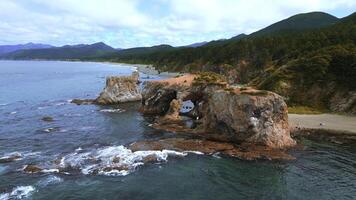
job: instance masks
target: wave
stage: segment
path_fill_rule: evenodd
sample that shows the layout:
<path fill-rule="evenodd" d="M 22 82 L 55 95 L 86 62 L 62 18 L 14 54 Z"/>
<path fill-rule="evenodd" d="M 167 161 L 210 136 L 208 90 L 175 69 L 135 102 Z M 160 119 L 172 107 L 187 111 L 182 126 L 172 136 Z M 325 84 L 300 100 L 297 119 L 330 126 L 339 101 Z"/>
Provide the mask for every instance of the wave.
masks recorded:
<path fill-rule="evenodd" d="M 167 162 L 169 157 L 183 157 L 190 153 L 198 153 L 196 152 L 181 152 L 170 150 L 154 151 L 156 150 L 144 151 L 136 151 L 134 152 L 127 148 L 121 145 L 119 146 L 112 146 L 96 149 L 88 150 L 78 149 L 71 153 L 57 159 L 49 166 L 41 167 L 41 173 L 60 173 L 67 174 L 80 173 L 86 175 L 94 175 L 117 176 L 125 176 L 137 170 L 138 167 L 150 163 L 162 163 Z"/>
<path fill-rule="evenodd" d="M 122 109 L 103 109 L 101 110 L 100 111 L 100 112 L 113 113 L 121 113 L 126 111 Z"/>
<path fill-rule="evenodd" d="M 11 191 L 12 192 L 0 194 L 0 200 L 18 199 L 20 199 L 27 198 L 31 196 L 34 191 L 35 193 L 35 188 L 32 186 L 19 186 L 15 188 Z"/>

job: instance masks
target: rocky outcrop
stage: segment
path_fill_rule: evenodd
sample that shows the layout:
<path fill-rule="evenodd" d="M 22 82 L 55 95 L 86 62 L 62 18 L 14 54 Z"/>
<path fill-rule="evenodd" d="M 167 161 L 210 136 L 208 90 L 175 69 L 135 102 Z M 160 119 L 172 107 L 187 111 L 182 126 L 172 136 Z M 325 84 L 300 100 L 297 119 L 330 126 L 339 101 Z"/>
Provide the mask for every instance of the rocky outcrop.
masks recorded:
<path fill-rule="evenodd" d="M 255 90 L 251 88 L 236 88 L 230 87 L 227 83 L 212 75 L 195 76 L 191 75 L 165 81 L 157 81 L 148 83 L 144 88 L 141 111 L 145 113 L 160 115 L 165 116 L 158 119 L 154 125 L 157 128 L 161 128 L 172 131 L 175 128 L 180 131 L 193 133 L 203 137 L 226 142 L 243 143 L 250 143 L 257 144 L 274 148 L 283 148 L 295 145 L 295 141 L 290 136 L 288 123 L 287 106 L 282 97 L 276 94 L 271 92 Z M 181 126 L 182 123 L 176 122 L 179 118 L 177 113 L 178 107 L 182 101 L 191 100 L 195 106 L 193 110 L 189 114 L 193 119 L 196 125 L 194 129 L 188 129 Z M 171 119 L 172 123 L 167 123 L 167 119 Z M 180 82 L 176 80 L 180 78 Z"/>
<path fill-rule="evenodd" d="M 100 104 L 106 105 L 109 104 L 114 104 L 126 102 L 137 101 L 141 100 L 142 97 L 138 86 L 139 79 L 139 75 L 138 72 L 133 72 L 131 76 L 116 76 L 108 77 L 106 80 L 106 86 L 103 91 L 100 95 L 95 101 L 95 103 Z"/>
<path fill-rule="evenodd" d="M 220 90 L 211 92 L 208 98 L 208 101 L 204 103 L 202 111 L 203 112 L 202 125 L 203 130 L 215 133 L 216 132 L 220 134 L 216 137 L 229 141 L 242 142 L 247 142 L 265 145 L 270 147 L 281 148 L 295 145 L 294 140 L 290 138 L 287 110 L 287 106 L 282 97 L 276 94 L 271 92 L 254 90 L 242 91 L 239 88 L 232 91 Z"/>

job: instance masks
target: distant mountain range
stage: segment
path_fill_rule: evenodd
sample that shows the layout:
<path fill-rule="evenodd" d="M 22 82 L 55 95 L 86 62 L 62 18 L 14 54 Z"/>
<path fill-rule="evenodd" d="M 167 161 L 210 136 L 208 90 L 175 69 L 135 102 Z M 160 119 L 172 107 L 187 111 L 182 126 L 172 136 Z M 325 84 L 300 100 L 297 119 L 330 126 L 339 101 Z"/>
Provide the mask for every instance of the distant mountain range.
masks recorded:
<path fill-rule="evenodd" d="M 14 45 L 0 46 L 0 58 L 7 59 L 28 59 L 65 60 L 70 59 L 74 60 L 97 59 L 103 60 L 104 59 L 124 60 L 128 61 L 138 57 L 158 52 L 168 52 L 177 49 L 188 48 L 211 47 L 225 45 L 238 40 L 275 34 L 275 33 L 304 31 L 305 30 L 311 30 L 320 28 L 330 26 L 340 21 L 340 19 L 329 14 L 321 12 L 313 12 L 309 13 L 306 13 L 295 15 L 271 25 L 249 35 L 244 34 L 240 34 L 228 39 L 223 39 L 207 42 L 194 43 L 190 45 L 177 47 L 173 47 L 169 45 L 160 45 L 149 47 L 139 47 L 127 49 L 115 49 L 102 42 L 88 45 L 84 44 L 74 45 L 67 45 L 60 47 L 54 47 L 50 45 L 29 43 L 24 45 Z"/>
<path fill-rule="evenodd" d="M 103 55 L 119 51 L 109 46 L 102 42 L 91 44 L 90 45 L 86 44 L 72 45 L 66 45 L 61 47 L 43 48 L 27 49 L 23 49 L 11 52 L 4 55 L 1 57 L 8 59 L 32 59 L 55 60 L 64 60 L 71 59 L 75 60 L 80 59 L 88 59 L 92 57 L 103 56 Z"/>
<path fill-rule="evenodd" d="M 33 49 L 38 49 L 53 48 L 54 46 L 46 44 L 30 43 L 26 43 L 28 44 L 11 45 L 0 45 L 0 55 L 2 55 L 13 52 L 20 50 Z"/>

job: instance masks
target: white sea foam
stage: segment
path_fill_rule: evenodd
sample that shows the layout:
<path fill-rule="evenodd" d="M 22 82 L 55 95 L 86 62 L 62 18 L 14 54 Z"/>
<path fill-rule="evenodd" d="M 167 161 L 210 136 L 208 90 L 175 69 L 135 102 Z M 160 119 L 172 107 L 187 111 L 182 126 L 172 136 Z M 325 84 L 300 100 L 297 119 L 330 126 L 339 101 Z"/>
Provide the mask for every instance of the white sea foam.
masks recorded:
<path fill-rule="evenodd" d="M 41 170 L 41 172 L 46 173 L 59 173 L 59 169 L 45 169 Z"/>
<path fill-rule="evenodd" d="M 22 153 L 18 152 L 10 152 L 12 153 L 7 153 L 1 157 L 0 156 L 0 160 L 7 160 L 11 159 L 13 161 L 21 160 L 23 157 Z"/>
<path fill-rule="evenodd" d="M 7 153 L 3 155 L 0 157 L 0 161 L 11 162 L 21 160 L 25 158 L 29 158 L 34 157 L 40 154 L 42 152 L 17 152 L 17 151 L 15 152 Z"/>
<path fill-rule="evenodd" d="M 0 194 L 0 200 L 18 199 L 20 199 L 27 198 L 31 196 L 34 191 L 35 193 L 35 188 L 32 186 L 19 186 L 15 188 L 11 191 L 12 192 Z"/>
<path fill-rule="evenodd" d="M 199 151 L 183 151 L 186 153 L 190 153 L 200 155 L 204 155 L 204 153 Z"/>
<path fill-rule="evenodd" d="M 162 163 L 167 161 L 169 157 L 182 157 L 186 156 L 189 152 L 179 152 L 171 150 L 153 151 L 139 151 L 133 152 L 129 149 L 123 146 L 112 146 L 89 151 L 83 152 L 76 151 L 61 158 L 59 163 L 58 168 L 67 169 L 79 169 L 82 174 L 97 174 L 111 176 L 125 176 L 131 173 L 137 169 L 137 167 L 141 166 L 148 162 Z"/>
<path fill-rule="evenodd" d="M 113 113 L 121 113 L 126 111 L 122 109 L 103 109 L 101 110 L 100 111 L 100 112 Z"/>
<path fill-rule="evenodd" d="M 14 111 L 9 113 L 12 115 L 13 115 L 17 113 L 17 111 Z"/>

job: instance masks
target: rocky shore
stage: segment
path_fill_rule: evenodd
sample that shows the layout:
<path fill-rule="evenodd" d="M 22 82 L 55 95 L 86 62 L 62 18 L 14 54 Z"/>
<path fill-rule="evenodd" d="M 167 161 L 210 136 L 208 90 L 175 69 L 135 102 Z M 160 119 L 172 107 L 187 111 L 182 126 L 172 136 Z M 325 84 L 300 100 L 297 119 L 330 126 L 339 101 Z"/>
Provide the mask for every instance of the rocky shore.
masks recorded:
<path fill-rule="evenodd" d="M 212 73 L 190 74 L 182 75 L 163 80 L 149 81 L 144 82 L 142 92 L 139 88 L 139 72 L 134 72 L 131 76 L 113 77 L 108 77 L 103 91 L 97 99 L 91 100 L 73 100 L 72 102 L 78 104 L 92 104 L 109 105 L 141 100 L 141 106 L 140 111 L 145 115 L 153 116 L 155 120 L 151 126 L 154 128 L 177 133 L 177 138 L 163 139 L 155 141 L 139 141 L 128 146 L 133 152 L 141 150 L 159 150 L 170 149 L 180 151 L 197 151 L 206 154 L 212 154 L 219 153 L 247 160 L 262 159 L 293 159 L 293 157 L 287 154 L 286 150 L 296 145 L 294 138 L 306 137 L 313 138 L 317 135 L 328 135 L 331 141 L 342 141 L 333 139 L 335 135 L 333 131 L 321 131 L 326 134 L 319 134 L 319 129 L 311 129 L 307 127 L 298 127 L 295 123 L 289 124 L 287 106 L 282 97 L 272 92 L 258 90 L 248 87 L 231 86 L 220 76 Z M 180 138 L 180 132 L 190 136 L 195 139 Z M 355 135 L 343 134 L 347 138 L 356 139 Z"/>

